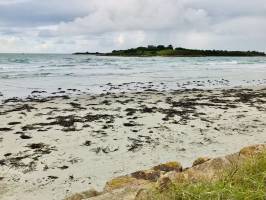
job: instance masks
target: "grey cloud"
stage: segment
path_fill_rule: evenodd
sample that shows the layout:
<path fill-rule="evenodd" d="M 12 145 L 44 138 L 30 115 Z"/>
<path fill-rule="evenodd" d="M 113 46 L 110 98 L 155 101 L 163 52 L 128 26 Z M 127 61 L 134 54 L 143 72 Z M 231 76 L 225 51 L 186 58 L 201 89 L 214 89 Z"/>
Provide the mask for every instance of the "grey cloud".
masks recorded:
<path fill-rule="evenodd" d="M 33 51 L 54 51 L 59 52 L 88 51 L 109 51 L 113 49 L 129 48 L 141 45 L 154 44 L 171 44 L 191 48 L 198 48 L 254 50 L 259 50 L 266 51 L 264 45 L 266 42 L 266 0 L 260 0 L 245 1 L 235 0 L 124 0 L 48 0 L 44 1 L 38 0 L 0 0 L 0 40 L 0 47 L 4 41 L 6 46 L 0 48 L 0 52 L 6 49 L 15 49 L 17 45 L 23 45 L 28 46 L 27 41 L 32 40 L 31 45 L 35 46 Z"/>
<path fill-rule="evenodd" d="M 265 17 L 266 7 L 266 1 L 264 0 L 241 1 L 239 0 L 221 0 L 223 1 L 217 0 L 184 0 L 187 6 L 194 8 L 203 8 L 207 11 L 209 15 L 213 17 L 212 19 L 216 20 L 217 19 L 223 19 L 242 16 L 254 16 L 264 15 Z"/>
<path fill-rule="evenodd" d="M 181 1 L 173 0 L 164 1 L 162 0 L 126 0 L 122 1 L 110 0 L 104 4 L 98 1 L 91 0 L 92 4 L 97 8 L 95 11 L 85 17 L 81 17 L 69 23 L 61 23 L 58 28 L 58 32 L 69 34 L 101 33 L 113 31 L 126 31 L 130 30 L 134 31 L 139 30 L 166 30 L 177 29 L 181 30 L 188 29 L 201 29 L 206 28 L 206 24 L 208 23 L 208 17 L 204 9 L 198 9 L 186 8 Z"/>
<path fill-rule="evenodd" d="M 57 0 L 47 0 L 43 1 L 35 0 L 22 0 L 20 1 L 13 1 L 13 3 L 8 3 L 0 4 L 0 24 L 8 25 L 13 26 L 34 26 L 41 25 L 54 24 L 58 23 L 62 21 L 71 21 L 78 17 L 86 16 L 90 12 L 90 8 L 81 0 L 77 0 L 75 1 L 71 0 L 67 1 Z"/>

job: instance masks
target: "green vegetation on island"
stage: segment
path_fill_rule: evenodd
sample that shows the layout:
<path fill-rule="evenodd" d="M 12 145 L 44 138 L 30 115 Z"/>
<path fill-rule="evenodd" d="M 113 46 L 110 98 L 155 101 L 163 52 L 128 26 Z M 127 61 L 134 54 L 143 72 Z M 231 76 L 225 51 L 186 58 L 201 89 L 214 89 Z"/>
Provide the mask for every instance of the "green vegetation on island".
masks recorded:
<path fill-rule="evenodd" d="M 108 56 L 115 56 L 134 57 L 149 57 L 153 56 L 174 57 L 193 57 L 214 56 L 266 56 L 265 52 L 249 51 L 238 51 L 216 50 L 204 50 L 190 49 L 180 48 L 182 47 L 174 48 L 172 45 L 166 46 L 161 45 L 157 46 L 153 46 L 151 45 L 147 47 L 141 47 L 133 48 L 125 50 L 113 50 L 112 52 L 108 53 L 98 53 L 100 52 L 92 53 L 87 52 L 83 53 L 75 53 L 76 55 L 85 54 L 89 55 Z"/>

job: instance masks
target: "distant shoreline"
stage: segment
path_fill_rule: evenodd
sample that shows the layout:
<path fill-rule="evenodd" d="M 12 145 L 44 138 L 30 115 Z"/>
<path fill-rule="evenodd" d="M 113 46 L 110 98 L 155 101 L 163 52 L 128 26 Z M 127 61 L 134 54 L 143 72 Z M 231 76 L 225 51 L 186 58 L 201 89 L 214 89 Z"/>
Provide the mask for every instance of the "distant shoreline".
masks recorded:
<path fill-rule="evenodd" d="M 77 52 L 72 55 L 87 55 L 106 56 L 127 57 L 257 57 L 266 56 L 265 52 L 251 51 L 238 51 L 216 50 L 206 50 L 188 49 L 177 47 L 179 48 L 175 48 L 171 45 L 167 46 L 160 45 L 158 46 L 138 47 L 125 50 L 112 50 L 114 51 L 107 53 L 93 52 Z"/>

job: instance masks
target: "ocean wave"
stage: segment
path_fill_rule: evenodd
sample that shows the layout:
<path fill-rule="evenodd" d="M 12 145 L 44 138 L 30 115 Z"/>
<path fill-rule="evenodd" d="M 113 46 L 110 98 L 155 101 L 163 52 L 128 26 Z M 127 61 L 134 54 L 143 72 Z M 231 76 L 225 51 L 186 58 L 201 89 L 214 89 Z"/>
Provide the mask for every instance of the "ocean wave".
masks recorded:
<path fill-rule="evenodd" d="M 51 73 L 24 73 L 20 74 L 12 74 L 0 75 L 0 79 L 7 79 L 22 78 L 27 78 L 42 77 L 47 77 L 58 76 L 57 74 Z"/>
<path fill-rule="evenodd" d="M 31 55 L 0 55 L 0 81 L 1 89 L 8 91 L 8 86 L 3 86 L 3 82 L 9 82 L 15 85 L 25 84 L 25 87 L 29 87 L 34 83 L 44 89 L 51 87 L 57 88 L 62 86 L 79 88 L 81 85 L 85 85 L 89 88 L 104 82 L 116 83 L 125 81 L 132 82 L 132 81 L 145 82 L 148 80 L 156 82 L 170 83 L 193 81 L 200 81 L 208 79 L 212 80 L 214 79 L 219 80 L 222 78 L 231 80 L 231 83 L 241 84 L 243 80 L 258 80 L 266 77 L 266 58 L 236 57 L 225 57 L 175 58 L 163 58 L 159 57 L 153 58 L 139 58 L 99 57 L 93 56 L 83 57 L 68 55 Z"/>
<path fill-rule="evenodd" d="M 8 59 L 8 62 L 13 63 L 26 64 L 30 63 L 30 60 L 27 58 L 12 58 Z"/>
<path fill-rule="evenodd" d="M 59 64 L 61 65 L 56 65 L 56 67 L 73 67 L 77 65 L 75 64 Z"/>

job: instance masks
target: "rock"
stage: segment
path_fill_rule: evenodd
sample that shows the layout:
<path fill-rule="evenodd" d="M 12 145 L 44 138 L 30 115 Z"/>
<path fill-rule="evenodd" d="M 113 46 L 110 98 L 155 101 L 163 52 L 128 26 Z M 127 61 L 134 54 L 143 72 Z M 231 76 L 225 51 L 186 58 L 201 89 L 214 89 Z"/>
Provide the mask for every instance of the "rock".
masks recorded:
<path fill-rule="evenodd" d="M 93 196 L 90 200 L 140 200 L 149 199 L 149 194 L 155 186 L 161 192 L 168 188 L 172 184 L 176 184 L 184 182 L 212 181 L 218 179 L 221 175 L 221 171 L 240 164 L 248 157 L 256 155 L 266 150 L 266 145 L 253 145 L 255 146 L 244 147 L 240 152 L 222 157 L 211 159 L 206 157 L 202 157 L 195 160 L 192 167 L 184 170 L 179 162 L 170 162 L 156 166 L 149 170 L 138 171 L 131 174 L 132 175 L 118 177 L 106 183 L 104 191 L 101 195 L 97 196 L 99 193 L 91 191 L 87 195 L 86 192 L 80 194 L 76 194 L 65 200 L 80 200 Z"/>
<path fill-rule="evenodd" d="M 158 166 L 153 167 L 154 170 L 159 171 L 168 172 L 172 171 L 181 172 L 182 170 L 182 165 L 178 162 L 169 162 L 167 163 L 158 165 Z"/>
<path fill-rule="evenodd" d="M 66 200 L 80 200 L 84 199 L 83 195 L 79 194 L 75 194 L 65 199 Z"/>
<path fill-rule="evenodd" d="M 170 171 L 172 172 L 169 172 L 164 175 L 157 181 L 156 186 L 158 188 L 159 188 L 163 189 L 165 184 L 166 188 L 167 187 L 169 186 L 167 184 L 171 182 L 172 183 L 180 183 L 187 179 L 184 174 L 185 173 L 187 172 L 182 172 L 182 173 L 174 171 Z"/>
<path fill-rule="evenodd" d="M 210 158 L 206 157 L 200 157 L 194 161 L 192 167 L 193 165 L 193 167 L 204 163 L 210 160 Z"/>
<path fill-rule="evenodd" d="M 236 153 L 224 157 L 220 157 L 213 159 L 211 159 L 201 164 L 199 164 L 187 169 L 180 173 L 173 171 L 166 174 L 164 175 L 167 177 L 174 183 L 180 183 L 186 181 L 192 182 L 203 181 L 201 180 L 207 181 L 211 181 L 216 179 L 220 177 L 221 171 L 232 166 L 236 166 L 240 162 L 238 153 Z"/>
<path fill-rule="evenodd" d="M 85 198 L 89 198 L 97 196 L 101 194 L 101 193 L 93 189 L 91 189 L 89 190 L 82 193 L 82 194 Z"/>
<path fill-rule="evenodd" d="M 87 200 L 135 200 L 138 193 L 140 189 L 138 188 L 121 188 L 119 189 L 114 190 L 111 192 L 103 193 L 102 195 L 90 198 Z"/>
<path fill-rule="evenodd" d="M 169 187 L 172 183 L 171 179 L 167 176 L 164 176 L 162 177 L 158 180 L 156 184 L 156 188 L 161 192 L 169 188 Z"/>
<path fill-rule="evenodd" d="M 144 171 L 138 171 L 131 174 L 131 176 L 137 179 L 141 179 L 150 181 L 155 182 L 158 180 L 161 174 L 160 171 L 151 170 L 148 170 Z"/>
<path fill-rule="evenodd" d="M 240 150 L 239 155 L 241 156 L 250 157 L 255 155 L 259 153 L 261 153 L 266 150 L 266 146 L 265 144 L 261 144 L 259 145 L 254 145 L 246 147 Z"/>
<path fill-rule="evenodd" d="M 113 190 L 121 188 L 132 185 L 137 182 L 137 179 L 129 176 L 123 176 L 115 178 L 110 181 L 107 182 L 105 186 L 104 191 L 113 191 Z"/>
<path fill-rule="evenodd" d="M 253 156 L 261 153 L 266 150 L 266 145 L 255 145 L 253 146 L 245 147 L 238 153 L 233 154 L 222 157 L 219 157 L 214 159 L 204 158 L 200 158 L 194 161 L 193 166 L 184 171 L 180 173 L 181 172 L 172 171 L 167 173 L 158 180 L 156 185 L 160 189 L 164 189 L 170 181 L 173 183 L 180 183 L 186 181 L 195 182 L 204 180 L 209 181 L 215 180 L 220 177 L 220 172 L 233 166 L 236 166 L 240 164 L 244 161 L 246 157 Z"/>
<path fill-rule="evenodd" d="M 149 199 L 149 198 L 151 195 L 151 191 L 148 189 L 142 189 L 140 190 L 139 190 L 134 200 L 145 200 Z"/>
<path fill-rule="evenodd" d="M 233 158 L 231 163 L 231 157 L 222 157 L 220 158 L 216 158 L 195 166 L 191 168 L 184 172 L 184 174 L 183 178 L 187 179 L 190 181 L 207 180 L 211 180 L 216 179 L 219 175 L 220 174 L 219 172 L 225 168 L 226 168 L 232 165 L 234 161 L 233 162 L 234 159 Z"/>
<path fill-rule="evenodd" d="M 33 137 L 23 134 L 19 137 L 22 139 L 31 139 Z"/>
<path fill-rule="evenodd" d="M 89 190 L 81 193 L 77 193 L 65 199 L 66 200 L 81 200 L 90 198 L 95 197 L 101 194 L 102 193 L 100 193 L 97 191 L 93 189 L 91 189 Z"/>

